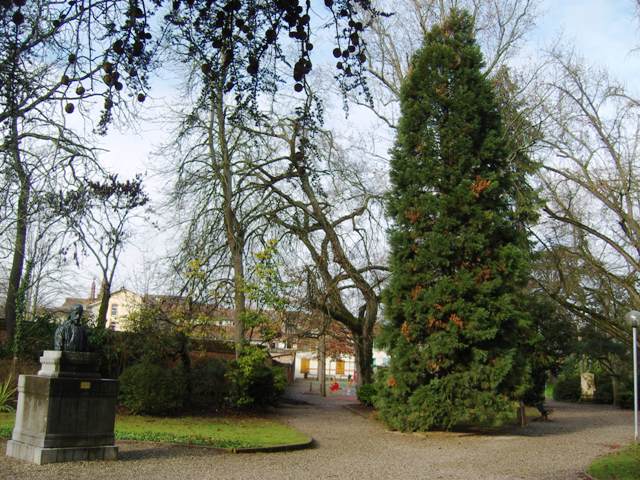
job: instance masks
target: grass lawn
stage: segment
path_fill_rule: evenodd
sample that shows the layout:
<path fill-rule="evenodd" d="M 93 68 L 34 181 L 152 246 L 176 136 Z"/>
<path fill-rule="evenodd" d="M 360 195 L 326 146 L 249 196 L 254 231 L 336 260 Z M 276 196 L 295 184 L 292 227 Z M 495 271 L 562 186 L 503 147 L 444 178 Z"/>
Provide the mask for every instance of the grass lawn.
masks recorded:
<path fill-rule="evenodd" d="M 274 421 L 259 418 L 242 416 L 234 417 L 186 417 L 174 418 L 119 415 L 116 420 L 115 433 L 117 440 L 129 440 L 176 443 L 195 445 L 204 445 L 222 448 L 245 448 L 266 447 L 278 445 L 298 443 L 309 441 L 309 437 L 290 427 Z M 14 420 L 14 413 L 0 413 L 0 438 L 10 438 Z"/>
<path fill-rule="evenodd" d="M 596 459 L 588 469 L 588 473 L 597 480 L 636 480 L 640 479 L 640 445 L 632 445 L 615 453 Z"/>

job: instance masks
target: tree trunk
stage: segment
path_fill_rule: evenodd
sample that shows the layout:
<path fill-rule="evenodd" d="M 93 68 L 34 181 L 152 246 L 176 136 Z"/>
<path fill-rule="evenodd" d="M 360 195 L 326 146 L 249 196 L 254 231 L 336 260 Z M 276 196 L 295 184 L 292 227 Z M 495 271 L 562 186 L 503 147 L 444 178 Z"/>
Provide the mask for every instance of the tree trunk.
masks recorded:
<path fill-rule="evenodd" d="M 234 299 L 235 307 L 234 311 L 235 337 L 236 356 L 237 358 L 244 342 L 244 328 L 243 317 L 246 307 L 245 303 L 246 303 L 244 287 L 244 268 L 243 264 L 242 251 L 238 252 L 234 248 L 232 252 L 233 257 L 234 275 Z"/>
<path fill-rule="evenodd" d="M 14 240 L 12 264 L 9 277 L 5 305 L 5 320 L 7 336 L 7 345 L 10 345 L 14 337 L 16 321 L 16 305 L 17 295 L 22 275 L 26 254 L 28 214 L 28 207 L 30 192 L 30 187 L 29 180 L 20 163 L 20 153 L 16 139 L 13 146 L 14 150 L 13 154 L 16 170 L 19 178 L 20 186 L 17 209 L 16 228 Z M 14 120 L 12 126 L 12 133 L 17 140 L 17 120 Z"/>
<path fill-rule="evenodd" d="M 369 384 L 373 382 L 373 340 L 372 335 L 366 332 L 363 334 L 352 332 L 356 356 L 357 376 L 357 380 L 356 385 L 359 387 L 365 384 Z"/>
<path fill-rule="evenodd" d="M 517 416 L 520 427 L 525 427 L 527 424 L 526 409 L 525 405 L 523 401 L 520 401 L 519 403 Z"/>
<path fill-rule="evenodd" d="M 189 337 L 183 332 L 179 332 L 177 336 L 179 343 L 179 349 L 178 353 L 182 364 L 184 376 L 187 381 L 184 401 L 186 406 L 190 408 L 191 404 L 193 391 L 193 380 L 191 372 L 191 359 L 189 351 Z"/>
<path fill-rule="evenodd" d="M 225 233 L 233 267 L 234 295 L 234 317 L 235 331 L 234 335 L 236 355 L 237 359 L 244 343 L 244 329 L 243 316 L 246 307 L 243 258 L 244 250 L 244 235 L 241 224 L 236 215 L 233 204 L 234 194 L 234 175 L 231 154 L 229 148 L 226 127 L 226 119 L 224 107 L 224 81 L 218 81 L 216 92 L 212 90 L 209 130 L 208 135 L 209 153 L 213 161 L 217 156 L 219 150 L 220 164 L 217 174 L 221 182 L 222 188 L 224 221 Z M 213 129 L 217 126 L 217 148 L 214 148 L 215 135 Z"/>
<path fill-rule="evenodd" d="M 101 289 L 101 297 L 99 310 L 98 315 L 96 321 L 96 326 L 99 328 L 106 328 L 108 308 L 110 296 L 110 289 L 111 285 L 107 281 L 103 281 Z"/>
<path fill-rule="evenodd" d="M 319 339 L 318 360 L 318 377 L 320 390 L 320 394 L 322 397 L 326 397 L 326 344 L 325 340 L 326 338 L 324 334 L 322 334 Z"/>
<path fill-rule="evenodd" d="M 615 406 L 620 406 L 619 397 L 619 380 L 617 376 L 613 375 L 611 376 L 612 388 L 612 404 Z"/>
<path fill-rule="evenodd" d="M 33 291 L 31 295 L 30 304 L 30 315 L 32 319 L 36 317 L 37 313 L 37 309 L 39 297 L 41 279 L 38 277 L 34 284 Z"/>

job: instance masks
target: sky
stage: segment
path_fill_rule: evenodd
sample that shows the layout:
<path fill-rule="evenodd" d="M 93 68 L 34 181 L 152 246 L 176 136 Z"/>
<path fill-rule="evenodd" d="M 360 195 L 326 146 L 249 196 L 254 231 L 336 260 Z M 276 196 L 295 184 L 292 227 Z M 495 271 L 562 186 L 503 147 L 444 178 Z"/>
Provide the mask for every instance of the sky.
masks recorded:
<path fill-rule="evenodd" d="M 640 67 L 640 51 L 632 51 L 640 45 L 640 22 L 636 13 L 636 0 L 545 0 L 542 6 L 542 15 L 535 30 L 532 34 L 527 53 L 531 53 L 531 49 L 542 49 L 547 48 L 561 38 L 561 45 L 567 48 L 574 46 L 576 53 L 592 65 L 605 67 L 628 86 L 633 87 L 632 82 L 637 78 Z"/>
<path fill-rule="evenodd" d="M 636 13 L 634 0 L 542 0 L 536 25 L 524 42 L 518 56 L 513 60 L 515 64 L 523 64 L 540 58 L 542 52 L 550 49 L 555 45 L 568 50 L 572 49 L 590 65 L 606 69 L 627 87 L 637 92 L 638 88 L 637 81 L 640 71 L 640 50 L 634 51 L 635 47 L 640 47 L 640 22 Z M 171 85 L 176 81 L 172 72 L 161 72 L 162 79 L 155 80 L 143 113 L 145 118 L 135 130 L 114 128 L 101 142 L 101 146 L 107 150 L 101 157 L 104 167 L 127 179 L 138 173 L 145 174 L 153 208 L 160 209 L 163 194 L 170 188 L 164 179 L 156 174 L 162 160 L 153 154 L 167 138 L 167 120 L 162 108 L 175 102 L 171 96 Z M 114 289 L 124 286 L 139 290 L 158 268 L 158 260 L 176 247 L 176 236 L 168 231 L 166 221 L 159 220 L 157 229 L 140 223 L 136 228 L 136 234 L 122 256 L 114 284 Z M 88 292 L 92 278 L 98 278 L 98 270 L 93 265 L 90 259 L 86 259 L 77 278 L 77 292 L 69 292 L 83 296 Z M 358 111 L 345 121 L 345 127 L 349 129 L 349 122 L 361 124 L 374 124 L 364 111 Z M 152 283 L 149 289 L 163 288 Z"/>

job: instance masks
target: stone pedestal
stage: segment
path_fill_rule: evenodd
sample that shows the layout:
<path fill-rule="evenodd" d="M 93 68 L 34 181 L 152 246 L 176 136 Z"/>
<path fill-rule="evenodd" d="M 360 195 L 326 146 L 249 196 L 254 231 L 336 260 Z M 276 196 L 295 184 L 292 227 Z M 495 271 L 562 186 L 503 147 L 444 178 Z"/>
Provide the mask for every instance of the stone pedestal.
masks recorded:
<path fill-rule="evenodd" d="M 12 438 L 7 444 L 7 455 L 38 464 L 85 460 L 108 460 L 117 458 L 117 448 L 114 444 L 114 429 L 118 384 L 117 380 L 101 379 L 96 371 L 97 357 L 92 353 L 45 351 L 41 359 L 42 368 L 37 375 L 20 375 L 18 385 L 18 405 Z"/>

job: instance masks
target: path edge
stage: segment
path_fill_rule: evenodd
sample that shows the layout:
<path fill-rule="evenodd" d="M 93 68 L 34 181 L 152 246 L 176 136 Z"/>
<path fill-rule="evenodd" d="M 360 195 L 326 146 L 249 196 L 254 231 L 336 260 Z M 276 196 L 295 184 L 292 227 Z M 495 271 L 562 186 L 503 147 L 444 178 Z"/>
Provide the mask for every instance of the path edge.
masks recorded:
<path fill-rule="evenodd" d="M 289 444 L 285 444 L 262 447 L 231 448 L 222 448 L 221 450 L 232 453 L 270 453 L 294 451 L 306 449 L 314 447 L 316 444 L 315 440 L 310 436 L 309 439 L 303 442 Z"/>

